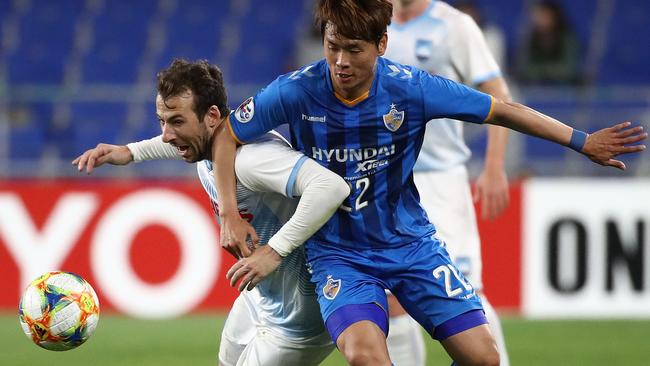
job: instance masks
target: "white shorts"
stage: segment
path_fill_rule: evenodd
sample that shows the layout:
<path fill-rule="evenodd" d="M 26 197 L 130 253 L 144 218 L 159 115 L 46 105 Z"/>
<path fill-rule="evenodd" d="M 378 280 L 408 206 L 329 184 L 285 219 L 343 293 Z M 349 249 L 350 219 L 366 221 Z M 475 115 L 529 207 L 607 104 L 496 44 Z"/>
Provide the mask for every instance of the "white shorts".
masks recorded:
<path fill-rule="evenodd" d="M 483 286 L 482 281 L 482 266 L 480 241 L 471 191 L 467 171 L 464 165 L 443 171 L 414 172 L 414 181 L 419 192 L 421 203 L 425 209 L 429 218 L 437 230 L 436 236 L 445 242 L 449 253 L 456 265 L 469 280 L 476 290 L 481 290 Z"/>
<path fill-rule="evenodd" d="M 333 350 L 334 346 L 329 335 L 326 331 L 315 337 L 297 339 L 285 336 L 267 326 L 260 325 L 255 311 L 247 302 L 245 297 L 240 295 L 235 301 L 226 321 L 222 334 L 219 352 L 219 361 L 221 366 L 300 366 L 319 365 Z"/>

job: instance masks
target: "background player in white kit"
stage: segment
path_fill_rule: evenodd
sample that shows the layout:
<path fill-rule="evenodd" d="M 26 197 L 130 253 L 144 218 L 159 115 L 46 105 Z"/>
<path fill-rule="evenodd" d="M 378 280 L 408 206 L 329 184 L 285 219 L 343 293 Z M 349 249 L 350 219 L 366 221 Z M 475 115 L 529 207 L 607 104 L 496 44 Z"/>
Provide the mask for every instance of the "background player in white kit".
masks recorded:
<path fill-rule="evenodd" d="M 252 215 L 251 223 L 258 234 L 261 243 L 269 243 L 256 248 L 250 257 L 240 260 L 227 274 L 234 282 L 241 277 L 240 291 L 247 287 L 251 291 L 243 291 L 234 304 L 223 330 L 219 354 L 219 364 L 225 366 L 245 365 L 284 366 L 317 365 L 328 356 L 334 347 L 321 319 L 314 288 L 306 268 L 302 243 L 327 221 L 349 193 L 349 187 L 343 179 L 293 149 L 279 135 L 268 134 L 255 143 L 239 148 L 235 166 L 237 178 L 237 197 L 239 209 Z M 198 175 L 218 218 L 217 195 L 212 174 L 211 149 L 213 132 L 229 115 L 220 71 L 206 62 L 191 64 L 184 61 L 175 61 L 170 68 L 159 73 L 156 107 L 163 134 L 152 139 L 121 146 L 101 144 L 85 153 L 73 161 L 80 171 L 85 168 L 89 173 L 96 167 L 105 163 L 123 165 L 136 161 L 159 159 L 180 159 L 197 164 Z M 290 199 L 300 196 L 300 200 Z"/>
<path fill-rule="evenodd" d="M 393 0 L 393 18 L 388 30 L 388 46 L 385 57 L 404 64 L 411 65 L 476 88 L 499 99 L 507 101 L 511 100 L 508 88 L 477 24 L 467 15 L 441 1 L 431 0 Z M 420 200 L 432 222 L 436 222 L 437 235 L 449 244 L 447 248 L 455 262 L 477 291 L 482 290 L 480 242 L 466 165 L 470 152 L 463 139 L 463 123 L 455 120 L 442 120 L 427 124 L 424 142 L 414 170 L 414 180 L 420 195 Z M 492 125 L 488 127 L 488 142 L 484 169 L 477 180 L 474 199 L 480 201 L 482 218 L 492 219 L 498 216 L 508 204 L 508 180 L 503 166 L 508 133 L 505 128 Z M 418 324 L 412 320 L 391 295 L 390 310 L 390 331 L 387 341 L 391 359 L 399 366 L 414 366 L 424 365 L 425 351 L 423 338 Z M 509 365 L 503 334 L 498 316 L 484 295 L 481 295 L 490 327 L 498 346 L 502 365 Z"/>

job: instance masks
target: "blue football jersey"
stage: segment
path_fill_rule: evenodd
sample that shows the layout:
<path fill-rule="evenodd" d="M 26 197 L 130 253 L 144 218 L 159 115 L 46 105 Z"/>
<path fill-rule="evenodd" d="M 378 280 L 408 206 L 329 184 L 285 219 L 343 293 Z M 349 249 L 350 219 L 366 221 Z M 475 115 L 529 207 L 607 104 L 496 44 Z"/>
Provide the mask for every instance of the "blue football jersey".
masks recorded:
<path fill-rule="evenodd" d="M 423 142 L 426 122 L 432 119 L 446 117 L 481 124 L 488 116 L 492 107 L 491 96 L 449 80 L 412 67 L 402 65 L 380 57 L 377 62 L 375 76 L 367 98 L 352 106 L 338 99 L 334 92 L 325 59 L 293 72 L 279 77 L 256 95 L 242 103 L 231 115 L 230 124 L 234 137 L 243 142 L 250 141 L 280 124 L 289 123 L 292 146 L 343 177 L 352 187 L 352 192 L 340 210 L 310 239 L 310 243 L 358 248 L 377 248 L 403 245 L 436 232 L 419 202 L 419 196 L 412 179 L 412 171 Z"/>

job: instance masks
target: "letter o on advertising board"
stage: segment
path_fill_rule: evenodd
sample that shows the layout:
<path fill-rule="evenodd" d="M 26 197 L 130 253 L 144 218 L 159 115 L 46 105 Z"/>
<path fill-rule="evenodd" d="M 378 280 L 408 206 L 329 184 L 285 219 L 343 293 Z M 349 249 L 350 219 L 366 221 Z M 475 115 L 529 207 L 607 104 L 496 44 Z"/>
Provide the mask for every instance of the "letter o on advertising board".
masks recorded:
<path fill-rule="evenodd" d="M 103 293 L 117 309 L 129 315 L 144 318 L 161 318 L 181 315 L 191 310 L 208 294 L 214 283 L 220 263 L 220 254 L 217 249 L 217 240 L 213 224 L 209 215 L 195 202 L 182 194 L 170 190 L 158 189 L 150 189 L 129 194 L 110 207 L 99 222 L 91 243 L 91 262 L 95 278 Z M 138 231 L 150 224 L 158 224 L 166 227 L 178 236 L 181 251 L 179 268 L 170 280 L 158 284 L 150 284 L 142 281 L 130 266 L 129 250 Z"/>

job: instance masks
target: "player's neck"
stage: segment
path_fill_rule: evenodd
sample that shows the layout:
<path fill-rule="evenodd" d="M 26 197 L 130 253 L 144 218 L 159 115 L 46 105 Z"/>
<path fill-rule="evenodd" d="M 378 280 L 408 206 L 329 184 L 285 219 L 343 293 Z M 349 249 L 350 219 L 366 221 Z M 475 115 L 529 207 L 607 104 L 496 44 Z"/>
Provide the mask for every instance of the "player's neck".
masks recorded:
<path fill-rule="evenodd" d="M 217 136 L 221 126 L 224 128 L 229 129 L 230 127 L 229 114 L 222 118 L 219 127 L 215 128 L 206 144 L 205 155 L 203 158 L 205 160 L 209 160 L 216 164 L 213 158 L 214 155 L 213 152 L 215 148 L 215 141 L 217 140 Z M 224 131 L 228 133 L 231 133 L 231 131 Z"/>
<path fill-rule="evenodd" d="M 397 23 L 404 23 L 409 21 L 420 16 L 424 13 L 431 3 L 431 0 L 417 0 L 405 6 L 401 5 L 401 1 L 394 1 L 393 21 Z"/>
<path fill-rule="evenodd" d="M 359 87 L 355 88 L 351 90 L 346 90 L 333 85 L 333 89 L 335 97 L 340 101 L 346 105 L 351 107 L 357 104 L 366 99 L 369 95 L 373 80 L 376 75 L 368 81 L 370 82 L 365 83 Z"/>

